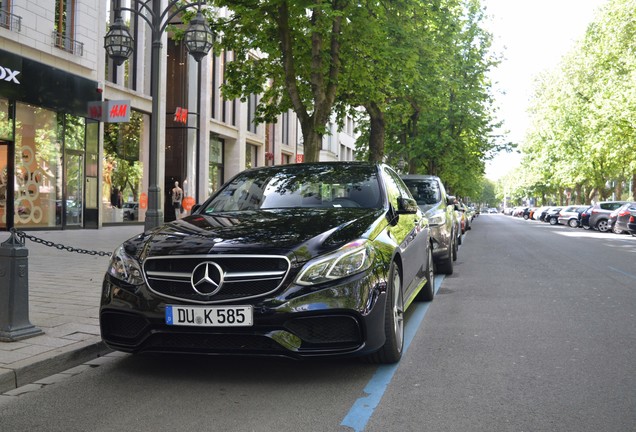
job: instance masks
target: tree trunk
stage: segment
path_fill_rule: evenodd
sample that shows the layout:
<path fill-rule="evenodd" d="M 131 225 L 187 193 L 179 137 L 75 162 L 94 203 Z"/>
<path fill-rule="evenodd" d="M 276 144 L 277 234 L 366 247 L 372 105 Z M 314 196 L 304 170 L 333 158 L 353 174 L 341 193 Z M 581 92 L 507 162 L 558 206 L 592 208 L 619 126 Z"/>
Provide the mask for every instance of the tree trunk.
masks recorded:
<path fill-rule="evenodd" d="M 616 180 L 614 192 L 616 201 L 617 200 L 621 200 L 622 195 L 623 191 L 623 184 L 622 180 Z"/>
<path fill-rule="evenodd" d="M 304 162 L 315 162 L 319 161 L 319 157 L 322 144 L 322 134 L 318 133 L 316 128 L 313 123 L 314 116 L 310 116 L 305 121 L 301 121 L 301 127 L 303 135 Z"/>
<path fill-rule="evenodd" d="M 382 162 L 384 158 L 384 144 L 385 130 L 386 126 L 385 121 L 384 114 L 375 102 L 371 102 L 364 106 L 370 119 L 369 153 L 368 158 L 369 162 L 376 163 Z"/>

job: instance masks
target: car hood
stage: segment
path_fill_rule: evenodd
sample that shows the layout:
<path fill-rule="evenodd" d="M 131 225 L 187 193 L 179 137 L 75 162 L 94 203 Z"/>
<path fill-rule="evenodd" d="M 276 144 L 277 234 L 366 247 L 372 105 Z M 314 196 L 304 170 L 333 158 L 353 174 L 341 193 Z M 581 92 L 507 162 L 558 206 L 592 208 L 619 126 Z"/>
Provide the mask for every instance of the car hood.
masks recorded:
<path fill-rule="evenodd" d="M 419 205 L 419 207 L 423 213 L 427 214 L 430 213 L 437 208 L 438 204 L 436 202 L 435 204 L 431 204 Z"/>
<path fill-rule="evenodd" d="M 229 212 L 212 215 L 195 214 L 168 224 L 129 240 L 125 244 L 127 252 L 136 255 L 141 259 L 156 256 L 193 254 L 250 253 L 281 254 L 301 262 L 305 261 L 313 257 L 336 249 L 349 242 L 361 238 L 374 238 L 388 222 L 383 209 L 359 209 L 339 208 L 337 209 L 294 209 Z"/>

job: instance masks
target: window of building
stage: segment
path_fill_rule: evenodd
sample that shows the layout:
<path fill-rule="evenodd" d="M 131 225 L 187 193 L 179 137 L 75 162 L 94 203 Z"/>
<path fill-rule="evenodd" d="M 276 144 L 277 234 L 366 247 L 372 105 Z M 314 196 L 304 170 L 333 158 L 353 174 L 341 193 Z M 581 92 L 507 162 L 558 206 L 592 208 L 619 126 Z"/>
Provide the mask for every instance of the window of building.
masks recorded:
<path fill-rule="evenodd" d="M 209 186 L 208 191 L 209 195 L 217 191 L 224 182 L 224 178 L 223 173 L 224 169 L 223 165 L 224 145 L 224 140 L 213 134 L 210 134 L 209 145 Z"/>
<path fill-rule="evenodd" d="M 256 134 L 257 130 L 256 113 L 256 109 L 258 102 L 258 98 L 256 94 L 250 94 L 248 98 L 248 102 L 247 125 L 247 130 L 252 133 Z"/>
<path fill-rule="evenodd" d="M 282 144 L 289 145 L 289 111 L 287 111 L 282 114 L 281 129 L 282 129 L 281 136 L 281 140 Z"/>
<path fill-rule="evenodd" d="M 82 45 L 75 40 L 75 36 L 76 0 L 56 0 L 55 3 L 54 40 L 54 46 L 69 52 L 82 55 Z"/>
<path fill-rule="evenodd" d="M 217 116 L 217 112 L 218 102 L 220 99 L 220 93 L 219 86 L 217 80 L 217 73 L 219 73 L 219 65 L 222 61 L 222 58 L 217 56 L 213 56 L 212 61 L 212 70 L 211 93 L 211 118 L 216 120 Z"/>
<path fill-rule="evenodd" d="M 258 166 L 258 146 L 253 145 L 248 143 L 247 145 L 246 143 L 246 158 L 245 165 L 246 169 L 249 168 L 253 168 Z"/>
<path fill-rule="evenodd" d="M 0 27 L 11 28 L 10 14 L 11 10 L 11 4 L 10 0 L 0 0 Z"/>

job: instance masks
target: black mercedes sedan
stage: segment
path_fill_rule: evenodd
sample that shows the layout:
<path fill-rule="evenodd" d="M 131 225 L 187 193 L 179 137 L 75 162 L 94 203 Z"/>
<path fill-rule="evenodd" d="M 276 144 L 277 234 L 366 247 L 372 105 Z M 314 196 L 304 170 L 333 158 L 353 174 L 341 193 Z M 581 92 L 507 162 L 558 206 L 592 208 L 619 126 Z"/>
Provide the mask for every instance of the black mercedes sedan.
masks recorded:
<path fill-rule="evenodd" d="M 416 300 L 431 301 L 434 295 L 432 251 L 428 222 L 397 173 L 387 165 L 353 162 L 295 164 L 251 169 L 238 174 L 188 216 L 131 238 L 114 251 L 103 284 L 99 315 L 102 340 L 113 349 L 130 353 L 151 352 L 284 356 L 298 359 L 325 356 L 359 356 L 376 363 L 394 363 L 400 360 L 403 351 L 405 310 Z"/>

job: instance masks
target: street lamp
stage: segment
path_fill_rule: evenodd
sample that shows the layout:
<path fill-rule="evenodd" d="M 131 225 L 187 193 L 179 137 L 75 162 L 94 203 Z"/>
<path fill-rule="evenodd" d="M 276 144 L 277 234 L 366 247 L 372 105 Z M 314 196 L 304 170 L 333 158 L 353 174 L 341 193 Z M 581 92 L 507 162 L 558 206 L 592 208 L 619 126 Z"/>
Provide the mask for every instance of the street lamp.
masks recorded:
<path fill-rule="evenodd" d="M 207 54 L 212 45 L 213 36 L 201 13 L 201 6 L 206 4 L 206 1 L 195 1 L 188 3 L 184 3 L 180 0 L 170 0 L 162 11 L 162 0 L 131 0 L 131 7 L 117 7 L 115 21 L 104 39 L 104 46 L 108 54 L 118 66 L 129 57 L 132 52 L 132 37 L 127 26 L 123 22 L 120 15 L 121 11 L 128 11 L 143 19 L 150 26 L 152 36 L 151 71 L 151 89 L 152 103 L 151 124 L 149 148 L 149 170 L 148 209 L 146 213 L 145 226 L 146 230 L 154 228 L 163 224 L 163 211 L 160 206 L 161 198 L 161 188 L 158 176 L 158 158 L 159 138 L 161 134 L 159 118 L 159 85 L 161 78 L 160 60 L 162 52 L 161 36 L 174 17 L 186 10 L 194 7 L 198 7 L 198 13 L 186 31 L 186 46 L 191 55 L 198 61 Z"/>
<path fill-rule="evenodd" d="M 184 34 L 184 39 L 187 50 L 198 63 L 208 53 L 212 46 L 214 35 L 209 28 L 205 19 L 199 10 L 196 16 L 190 23 L 188 28 Z"/>

